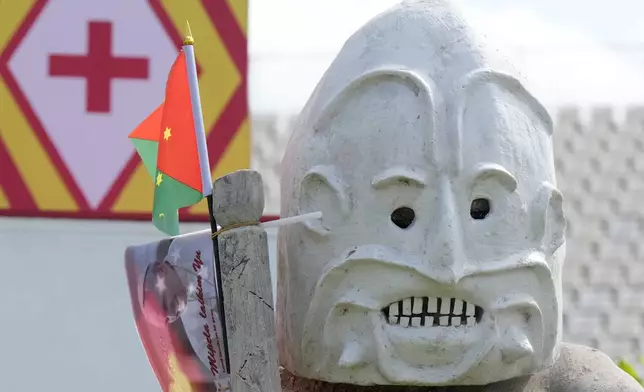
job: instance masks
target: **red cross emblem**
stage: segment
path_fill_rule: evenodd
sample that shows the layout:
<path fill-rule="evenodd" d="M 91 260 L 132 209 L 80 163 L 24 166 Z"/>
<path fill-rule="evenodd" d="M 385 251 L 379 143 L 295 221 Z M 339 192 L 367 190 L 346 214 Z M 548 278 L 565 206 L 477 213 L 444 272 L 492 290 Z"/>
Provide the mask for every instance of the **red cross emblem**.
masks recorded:
<path fill-rule="evenodd" d="M 148 58 L 116 57 L 112 54 L 112 22 L 105 22 L 93 21 L 88 23 L 88 47 L 86 55 L 51 55 L 49 59 L 49 72 L 50 76 L 79 77 L 86 79 L 87 89 L 86 108 L 87 112 L 110 113 L 111 85 L 112 79 L 118 78 L 127 79 L 147 79 L 149 72 L 149 62 Z"/>

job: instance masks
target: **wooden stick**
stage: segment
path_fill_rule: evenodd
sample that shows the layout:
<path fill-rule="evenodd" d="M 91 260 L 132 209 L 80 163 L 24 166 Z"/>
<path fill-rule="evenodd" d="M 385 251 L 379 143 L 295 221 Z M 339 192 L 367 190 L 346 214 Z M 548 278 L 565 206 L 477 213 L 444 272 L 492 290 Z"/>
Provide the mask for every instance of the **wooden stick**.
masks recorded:
<path fill-rule="evenodd" d="M 264 229 L 273 228 L 279 227 L 291 224 L 303 222 L 309 220 L 318 219 L 322 219 L 322 212 L 318 211 L 318 212 L 309 213 L 280 219 L 261 223 L 259 226 Z"/>

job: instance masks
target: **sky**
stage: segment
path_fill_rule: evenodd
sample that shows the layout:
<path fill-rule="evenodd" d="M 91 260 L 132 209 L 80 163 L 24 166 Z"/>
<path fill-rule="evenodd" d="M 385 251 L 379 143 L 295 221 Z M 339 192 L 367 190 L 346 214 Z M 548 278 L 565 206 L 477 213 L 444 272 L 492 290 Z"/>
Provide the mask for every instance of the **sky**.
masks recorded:
<path fill-rule="evenodd" d="M 640 0 L 489 0 L 454 0 L 472 26 L 501 48 L 529 80 L 531 91 L 549 107 L 575 105 L 584 107 L 607 105 L 617 107 L 644 104 L 644 2 Z M 372 17 L 399 2 L 394 0 L 249 0 L 250 101 L 251 109 L 254 113 L 289 114 L 298 112 L 305 103 L 321 76 L 349 36 Z"/>

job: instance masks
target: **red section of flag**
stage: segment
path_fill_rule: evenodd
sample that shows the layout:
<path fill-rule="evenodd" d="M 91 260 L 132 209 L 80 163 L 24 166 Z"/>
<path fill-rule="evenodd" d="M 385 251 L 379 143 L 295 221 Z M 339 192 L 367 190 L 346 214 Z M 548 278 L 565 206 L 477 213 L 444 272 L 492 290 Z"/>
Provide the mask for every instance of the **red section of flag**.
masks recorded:
<path fill-rule="evenodd" d="M 140 124 L 129 134 L 129 138 L 139 139 L 152 141 L 156 141 L 158 142 L 161 136 L 161 125 L 162 121 L 163 109 L 164 105 L 161 104 Z"/>
<path fill-rule="evenodd" d="M 157 162 L 157 169 L 181 183 L 186 185 L 202 193 L 202 183 L 198 148 L 190 92 L 185 52 L 181 51 L 169 74 L 166 87 L 166 94 L 161 125 L 161 136 L 159 140 L 159 146 Z"/>

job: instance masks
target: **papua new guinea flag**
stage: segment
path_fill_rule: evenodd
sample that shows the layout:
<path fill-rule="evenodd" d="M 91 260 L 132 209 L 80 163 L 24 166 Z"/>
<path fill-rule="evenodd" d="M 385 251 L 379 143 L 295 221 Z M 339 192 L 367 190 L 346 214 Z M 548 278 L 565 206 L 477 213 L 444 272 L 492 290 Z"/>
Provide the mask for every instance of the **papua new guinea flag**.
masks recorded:
<path fill-rule="evenodd" d="M 203 128 L 198 91 L 191 91 L 189 73 L 195 66 L 189 66 L 185 46 L 173 64 L 168 76 L 164 103 L 145 119 L 129 136 L 144 164 L 154 181 L 153 223 L 159 230 L 169 235 L 179 235 L 178 209 L 194 205 L 211 192 L 210 170 L 205 147 L 200 148 L 199 143 L 205 143 L 205 132 Z"/>
<path fill-rule="evenodd" d="M 154 372 L 164 392 L 209 392 L 230 391 L 230 377 L 225 368 L 222 335 L 222 326 L 218 311 L 219 307 L 212 251 L 211 234 L 209 229 L 144 245 L 128 247 L 124 258 L 134 319 L 142 343 Z"/>

